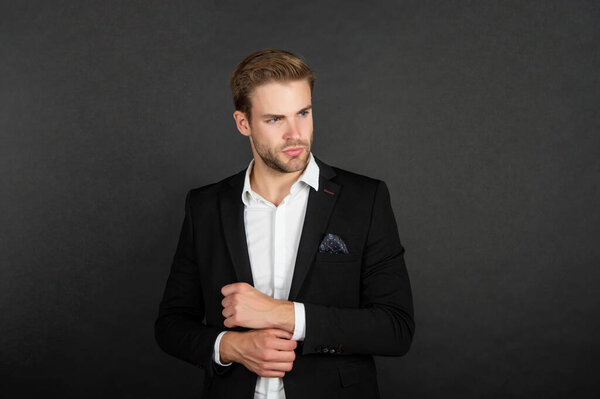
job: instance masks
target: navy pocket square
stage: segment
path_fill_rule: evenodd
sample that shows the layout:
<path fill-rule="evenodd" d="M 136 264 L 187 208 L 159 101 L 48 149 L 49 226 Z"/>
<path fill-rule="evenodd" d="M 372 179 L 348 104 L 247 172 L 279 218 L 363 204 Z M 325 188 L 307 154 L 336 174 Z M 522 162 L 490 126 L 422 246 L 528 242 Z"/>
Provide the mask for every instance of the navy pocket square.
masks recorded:
<path fill-rule="evenodd" d="M 323 253 L 344 254 L 350 254 L 345 243 L 342 238 L 334 234 L 329 233 L 326 234 L 319 247 L 319 252 Z"/>

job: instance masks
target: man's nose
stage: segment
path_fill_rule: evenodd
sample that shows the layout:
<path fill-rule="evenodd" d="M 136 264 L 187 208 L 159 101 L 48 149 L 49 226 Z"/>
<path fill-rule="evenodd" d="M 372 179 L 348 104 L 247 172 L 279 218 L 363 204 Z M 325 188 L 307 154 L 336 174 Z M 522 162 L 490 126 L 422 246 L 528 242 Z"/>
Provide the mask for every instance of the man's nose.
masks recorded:
<path fill-rule="evenodd" d="M 286 133 L 284 138 L 288 140 L 291 139 L 299 139 L 300 137 L 300 132 L 297 123 L 294 121 L 290 121 L 288 124 Z"/>

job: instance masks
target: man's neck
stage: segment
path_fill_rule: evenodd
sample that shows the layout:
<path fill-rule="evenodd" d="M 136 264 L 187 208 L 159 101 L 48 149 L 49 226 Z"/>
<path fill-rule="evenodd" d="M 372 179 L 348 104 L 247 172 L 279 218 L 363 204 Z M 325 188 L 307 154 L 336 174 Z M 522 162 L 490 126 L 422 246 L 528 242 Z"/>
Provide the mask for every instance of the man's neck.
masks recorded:
<path fill-rule="evenodd" d="M 310 161 L 310 154 L 306 165 L 303 169 L 296 172 L 288 173 L 279 172 L 269 167 L 262 162 L 257 162 L 255 157 L 250 174 L 250 185 L 252 190 L 277 207 L 290 192 L 291 187 L 298 179 L 302 174 Z"/>

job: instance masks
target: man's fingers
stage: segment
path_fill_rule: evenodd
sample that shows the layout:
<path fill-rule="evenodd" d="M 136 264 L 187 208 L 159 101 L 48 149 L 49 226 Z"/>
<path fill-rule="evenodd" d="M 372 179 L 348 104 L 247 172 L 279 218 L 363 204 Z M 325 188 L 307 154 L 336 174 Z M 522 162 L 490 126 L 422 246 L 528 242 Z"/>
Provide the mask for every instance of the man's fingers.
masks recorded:
<path fill-rule="evenodd" d="M 221 292 L 223 296 L 227 296 L 236 292 L 247 289 L 248 287 L 252 287 L 249 284 L 245 283 L 231 283 L 233 284 L 224 285 L 226 286 L 222 287 Z"/>
<path fill-rule="evenodd" d="M 295 359 L 295 352 L 291 351 L 287 351 L 275 350 L 274 351 L 270 351 L 264 355 L 267 359 L 265 360 L 268 362 L 293 362 Z"/>
<path fill-rule="evenodd" d="M 228 328 L 232 328 L 238 326 L 237 321 L 233 320 L 235 319 L 231 317 L 230 318 L 226 318 L 224 321 L 224 326 Z"/>
<path fill-rule="evenodd" d="M 232 283 L 234 284 L 229 284 L 222 287 L 221 291 L 222 295 L 226 297 L 227 296 L 237 291 L 237 283 Z"/>
<path fill-rule="evenodd" d="M 269 329 L 265 331 L 267 331 L 273 335 L 279 338 L 283 338 L 284 339 L 289 340 L 292 338 L 293 334 L 287 331 L 278 329 Z"/>
<path fill-rule="evenodd" d="M 297 341 L 295 341 L 287 339 L 275 339 L 272 344 L 274 349 L 281 351 L 292 351 L 296 349 L 297 345 Z"/>
<path fill-rule="evenodd" d="M 234 313 L 233 307 L 225 307 L 222 312 L 223 316 L 227 318 L 233 315 Z"/>
<path fill-rule="evenodd" d="M 221 303 L 223 307 L 227 307 L 235 304 L 237 300 L 238 303 L 239 301 L 239 294 L 234 294 L 236 293 L 232 294 L 231 294 L 225 297 L 224 298 Z"/>
<path fill-rule="evenodd" d="M 292 370 L 293 364 L 292 362 L 269 362 L 264 365 L 265 370 L 280 371 L 287 372 Z"/>
<path fill-rule="evenodd" d="M 267 378 L 283 378 L 285 375 L 285 373 L 280 371 L 266 370 L 263 371 L 256 374 L 260 375 L 259 376 Z"/>

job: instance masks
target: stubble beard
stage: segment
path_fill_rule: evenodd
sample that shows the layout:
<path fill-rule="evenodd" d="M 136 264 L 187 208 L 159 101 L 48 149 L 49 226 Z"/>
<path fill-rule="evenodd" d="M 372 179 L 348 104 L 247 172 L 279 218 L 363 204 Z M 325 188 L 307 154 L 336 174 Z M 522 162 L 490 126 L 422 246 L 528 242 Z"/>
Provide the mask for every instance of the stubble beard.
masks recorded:
<path fill-rule="evenodd" d="M 279 149 L 275 152 L 267 145 L 260 144 L 253 139 L 252 142 L 257 153 L 265 164 L 272 169 L 281 173 L 291 173 L 296 172 L 305 168 L 309 161 L 309 155 L 313 140 L 312 136 L 308 146 L 301 142 L 293 143 L 294 142 L 287 143 L 284 148 L 291 147 L 302 147 L 305 149 L 304 154 L 304 159 L 300 162 L 291 162 L 288 164 L 283 163 L 278 157 L 278 156 L 283 148 Z M 297 158 L 297 160 L 301 160 L 301 158 Z"/>

